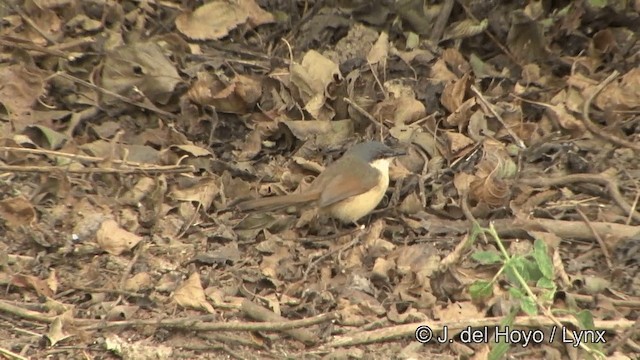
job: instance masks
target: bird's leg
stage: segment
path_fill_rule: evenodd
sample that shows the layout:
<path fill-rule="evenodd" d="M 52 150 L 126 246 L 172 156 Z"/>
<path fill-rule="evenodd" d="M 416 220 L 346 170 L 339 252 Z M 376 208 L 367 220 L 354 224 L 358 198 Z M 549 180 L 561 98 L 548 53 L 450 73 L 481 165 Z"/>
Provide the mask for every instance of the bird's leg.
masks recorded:
<path fill-rule="evenodd" d="M 352 222 L 356 227 L 357 228 L 361 231 L 365 229 L 366 227 L 366 225 L 362 224 L 358 224 L 356 221 L 352 221 Z"/>

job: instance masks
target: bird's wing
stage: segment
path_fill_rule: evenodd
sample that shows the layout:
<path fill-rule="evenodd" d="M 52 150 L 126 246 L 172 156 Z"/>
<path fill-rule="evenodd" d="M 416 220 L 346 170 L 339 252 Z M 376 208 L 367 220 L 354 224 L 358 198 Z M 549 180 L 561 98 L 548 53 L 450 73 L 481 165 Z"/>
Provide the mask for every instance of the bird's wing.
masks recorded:
<path fill-rule="evenodd" d="M 324 189 L 331 189 L 331 191 L 323 190 L 317 203 L 321 207 L 328 206 L 340 201 L 366 192 L 370 190 L 378 184 L 380 179 L 380 175 L 379 171 L 367 164 L 357 165 L 357 169 L 353 168 L 346 174 L 340 174 L 330 179 Z"/>

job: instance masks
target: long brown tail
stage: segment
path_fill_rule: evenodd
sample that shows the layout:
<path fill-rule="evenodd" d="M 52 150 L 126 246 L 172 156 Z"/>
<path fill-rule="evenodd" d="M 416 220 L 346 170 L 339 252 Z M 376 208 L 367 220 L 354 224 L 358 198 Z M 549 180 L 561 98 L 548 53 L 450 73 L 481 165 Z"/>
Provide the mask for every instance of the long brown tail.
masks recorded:
<path fill-rule="evenodd" d="M 275 211 L 284 209 L 290 206 L 306 204 L 318 199 L 319 195 L 318 193 L 306 193 L 304 194 L 293 194 L 280 196 L 276 196 L 257 199 L 244 201 L 237 204 L 236 206 L 239 210 L 244 211 L 254 210 L 255 211 Z"/>

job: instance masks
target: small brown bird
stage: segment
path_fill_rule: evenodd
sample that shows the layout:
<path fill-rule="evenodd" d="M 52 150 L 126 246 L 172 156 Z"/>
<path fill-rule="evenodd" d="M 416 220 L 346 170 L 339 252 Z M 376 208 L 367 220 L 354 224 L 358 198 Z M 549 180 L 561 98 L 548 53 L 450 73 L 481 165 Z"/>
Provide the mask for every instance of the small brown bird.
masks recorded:
<path fill-rule="evenodd" d="M 310 185 L 303 193 L 248 200 L 236 205 L 242 211 L 274 211 L 294 206 L 316 205 L 321 214 L 326 214 L 345 223 L 353 223 L 369 213 L 377 206 L 382 199 L 389 185 L 389 164 L 394 157 L 406 154 L 404 151 L 391 148 L 378 141 L 371 141 L 357 144 L 350 149 L 339 159 L 328 166 Z"/>

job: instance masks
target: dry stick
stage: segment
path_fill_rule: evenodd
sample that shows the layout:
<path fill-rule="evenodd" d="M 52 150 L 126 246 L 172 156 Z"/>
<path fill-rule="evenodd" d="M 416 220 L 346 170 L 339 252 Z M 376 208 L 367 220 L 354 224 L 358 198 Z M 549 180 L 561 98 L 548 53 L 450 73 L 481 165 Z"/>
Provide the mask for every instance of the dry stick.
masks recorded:
<path fill-rule="evenodd" d="M 608 303 L 616 307 L 623 307 L 633 309 L 640 309 L 640 300 L 623 300 L 612 298 L 606 298 Z M 569 292 L 566 292 L 567 296 L 572 298 L 579 302 L 593 304 L 599 301 L 599 299 L 603 299 L 603 295 L 587 295 Z"/>
<path fill-rule="evenodd" d="M 285 322 L 290 321 L 283 317 L 250 301 L 245 299 L 241 305 L 242 312 L 250 318 L 256 320 L 262 321 Z M 294 329 L 282 331 L 291 337 L 307 345 L 313 345 L 319 341 L 319 337 L 315 334 L 305 329 Z"/>
<path fill-rule="evenodd" d="M 631 209 L 636 209 L 638 204 L 638 202 L 640 199 L 640 190 L 636 192 L 636 196 L 631 206 Z M 631 223 L 632 217 L 632 212 L 630 212 L 625 223 L 628 225 Z"/>
<path fill-rule="evenodd" d="M 0 355 L 3 355 L 9 359 L 28 360 L 28 358 L 26 358 L 7 349 L 1 348 L 0 349 Z"/>
<path fill-rule="evenodd" d="M 518 65 L 522 67 L 522 65 L 508 49 L 487 29 L 485 29 L 484 32 L 502 51 L 506 56 L 510 58 L 513 63 Z M 480 22 L 477 17 L 475 17 L 468 7 L 462 1 L 457 2 L 461 5 L 467 15 L 478 24 Z"/>
<path fill-rule="evenodd" d="M 0 147 L 0 152 L 6 151 L 16 153 L 23 153 L 41 155 L 48 155 L 52 156 L 69 158 L 75 160 L 96 163 L 100 163 L 108 161 L 115 164 L 123 164 L 131 166 L 142 167 L 151 165 L 154 166 L 153 164 L 136 162 L 127 160 L 127 161 L 115 159 L 109 159 L 106 157 L 97 157 L 86 155 L 68 153 L 57 151 L 42 149 L 21 148 L 15 147 Z"/>
<path fill-rule="evenodd" d="M 476 85 L 471 85 L 471 89 L 476 95 L 481 102 L 485 104 L 485 105 L 496 118 L 500 122 L 507 132 L 514 140 L 516 143 L 516 145 L 522 149 L 526 149 L 524 142 L 518 137 L 504 121 L 500 115 L 494 109 L 492 104 L 487 101 L 481 93 L 475 86 Z"/>
<path fill-rule="evenodd" d="M 293 320 L 270 322 L 215 322 L 215 316 L 209 315 L 197 317 L 192 317 L 172 319 L 146 320 L 116 321 L 111 322 L 86 320 L 75 320 L 74 323 L 89 324 L 81 329 L 86 330 L 101 330 L 109 328 L 130 327 L 138 327 L 155 326 L 161 328 L 180 329 L 194 331 L 283 331 L 315 325 L 336 320 L 338 317 L 336 313 L 327 313 L 312 317 L 298 320 Z"/>
<path fill-rule="evenodd" d="M 610 343 L 605 349 L 605 354 L 610 355 L 617 349 L 619 348 L 621 344 L 626 342 L 633 334 L 637 334 L 640 330 L 640 318 L 637 318 L 634 326 L 629 329 L 621 336 Z"/>
<path fill-rule="evenodd" d="M 636 151 L 640 151 L 640 145 L 636 143 L 620 138 L 601 129 L 591 121 L 589 114 L 590 105 L 594 98 L 610 83 L 619 75 L 619 71 L 615 70 L 606 79 L 599 84 L 591 95 L 587 99 L 583 105 L 582 114 L 582 119 L 585 126 L 590 132 L 614 143 L 618 145 L 630 148 Z"/>
<path fill-rule="evenodd" d="M 16 12 L 19 16 L 41 36 L 45 39 L 51 44 L 57 44 L 57 41 L 54 39 L 41 29 L 19 6 L 11 6 L 11 9 Z"/>
<path fill-rule="evenodd" d="M 154 112 L 173 120 L 177 116 L 173 114 L 160 109 L 155 106 L 139 102 L 134 101 L 126 97 L 85 81 L 78 78 L 62 72 L 57 72 L 49 77 L 60 76 L 67 79 L 90 88 L 103 94 L 111 96 L 119 100 L 131 105 Z"/>
<path fill-rule="evenodd" d="M 0 37 L 0 45 L 10 47 L 18 48 L 26 50 L 30 50 L 35 51 L 49 55 L 56 56 L 62 58 L 68 59 L 68 54 L 62 51 L 56 50 L 38 45 L 31 42 L 28 42 L 22 39 L 13 39 L 6 37 Z"/>
<path fill-rule="evenodd" d="M 25 309 L 8 303 L 4 301 L 0 301 L 0 313 L 4 313 L 12 315 L 22 319 L 47 323 L 53 322 L 56 316 L 51 316 L 43 315 L 42 313 Z"/>
<path fill-rule="evenodd" d="M 96 173 L 101 174 L 111 174 L 115 173 L 122 174 L 148 174 L 171 173 L 178 173 L 195 172 L 196 170 L 194 166 L 188 165 L 180 165 L 158 166 L 139 168 L 91 168 L 71 169 L 67 167 L 51 166 L 22 166 L 0 165 L 0 172 L 3 171 L 19 173 L 56 173 L 54 172 L 77 174 L 92 174 Z"/>
<path fill-rule="evenodd" d="M 565 239 L 569 238 L 593 240 L 593 233 L 581 223 L 573 221 L 567 221 L 537 218 L 532 219 L 503 219 L 495 220 L 494 223 L 500 236 L 509 236 L 515 233 L 525 235 L 527 231 L 538 231 L 542 228 L 546 231 L 555 234 L 561 238 Z M 640 228 L 637 226 L 630 226 L 622 224 L 603 222 L 592 222 L 591 224 L 598 233 L 603 234 L 610 234 L 621 237 L 621 238 L 635 236 L 640 233 Z"/>
<path fill-rule="evenodd" d="M 318 258 L 310 262 L 308 266 L 303 275 L 301 282 L 305 282 L 312 269 L 314 269 L 318 263 L 332 255 L 338 252 L 340 252 L 350 248 L 359 242 L 361 237 L 365 232 L 361 232 L 355 236 L 353 240 L 346 244 L 340 247 L 333 250 L 329 251 Z"/>
<path fill-rule="evenodd" d="M 134 265 L 136 264 L 142 253 L 146 251 L 146 243 L 143 239 L 138 245 L 133 258 L 129 262 L 126 268 L 123 272 L 118 286 L 120 290 L 125 288 L 125 284 L 129 275 L 133 270 Z"/>
<path fill-rule="evenodd" d="M 216 323 L 211 321 L 217 320 L 215 316 L 209 315 L 194 317 L 171 319 L 147 320 L 116 321 L 110 322 L 99 320 L 79 319 L 75 319 L 71 322 L 77 326 L 84 326 L 84 330 L 93 330 L 110 328 L 125 327 L 157 326 L 163 328 L 176 328 L 188 330 L 215 331 L 281 331 L 310 326 L 326 322 L 333 321 L 338 319 L 338 315 L 332 312 L 304 319 L 283 321 L 279 322 L 266 322 L 262 323 L 248 322 Z M 6 313 L 24 319 L 47 323 L 53 322 L 57 316 L 46 316 L 39 312 L 27 310 L 0 300 L 0 313 Z"/>
<path fill-rule="evenodd" d="M 564 176 L 551 178 L 520 179 L 519 182 L 526 185 L 543 187 L 548 186 L 560 186 L 578 182 L 595 183 L 605 186 L 608 190 L 611 197 L 622 209 L 632 216 L 635 221 L 640 221 L 640 214 L 629 205 L 619 191 L 617 182 L 604 176 L 597 174 L 572 174 Z"/>
<path fill-rule="evenodd" d="M 344 96 L 343 100 L 353 107 L 356 111 L 362 115 L 371 122 L 371 123 L 380 128 L 384 128 L 384 126 L 380 123 L 369 113 L 353 101 L 350 99 Z"/>
<path fill-rule="evenodd" d="M 583 220 L 587 225 L 593 234 L 597 241 L 599 245 L 604 256 L 610 271 L 613 269 L 613 265 L 611 261 L 611 257 L 607 247 L 599 233 L 597 232 L 591 224 L 591 222 L 583 212 L 577 206 L 576 210 Z"/>
<path fill-rule="evenodd" d="M 461 331 L 469 327 L 489 327 L 494 328 L 501 325 L 502 317 L 491 317 L 493 318 L 465 319 L 455 321 L 449 320 L 437 321 L 426 323 L 419 323 L 407 324 L 390 327 L 369 331 L 364 331 L 337 337 L 326 345 L 328 347 L 340 347 L 375 343 L 404 338 L 414 337 L 419 329 L 423 329 L 426 324 L 432 332 L 434 337 L 441 333 L 445 326 L 448 332 L 448 338 L 451 339 Z M 530 317 L 516 317 L 511 327 L 551 327 L 559 325 L 554 321 L 544 316 L 534 316 Z M 634 325 L 634 321 L 626 320 L 614 320 L 610 321 L 598 320 L 594 320 L 594 328 L 597 329 L 610 331 L 625 330 L 630 328 Z M 555 318 L 562 324 L 570 324 L 579 328 L 578 320 L 573 317 L 564 317 L 562 318 Z M 557 333 L 555 337 L 560 338 L 561 333 Z M 556 327 L 557 331 L 562 331 L 562 328 Z"/>
<path fill-rule="evenodd" d="M 43 55 L 42 54 L 55 56 L 71 60 L 75 60 L 74 56 L 63 51 L 66 50 L 85 45 L 92 44 L 96 41 L 94 37 L 85 37 L 71 40 L 65 43 L 56 44 L 48 47 L 46 47 L 36 44 L 29 40 L 7 36 L 0 36 L 0 45 L 19 48 L 29 51 L 34 51 L 40 53 L 33 56 Z"/>
<path fill-rule="evenodd" d="M 436 44 L 441 38 L 443 34 L 451 13 L 455 0 L 445 0 L 444 4 L 441 9 L 430 36 L 430 40 Z"/>

